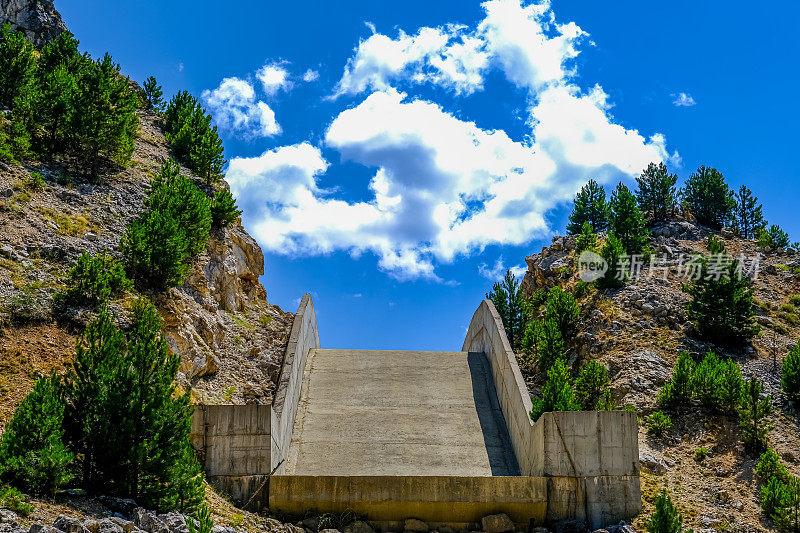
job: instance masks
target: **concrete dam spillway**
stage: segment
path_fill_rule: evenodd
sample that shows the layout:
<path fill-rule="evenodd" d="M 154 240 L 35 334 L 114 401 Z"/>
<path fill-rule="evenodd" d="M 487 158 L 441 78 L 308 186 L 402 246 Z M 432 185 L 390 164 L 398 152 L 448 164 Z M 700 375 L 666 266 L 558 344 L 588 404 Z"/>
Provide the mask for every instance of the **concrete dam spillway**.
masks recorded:
<path fill-rule="evenodd" d="M 263 508 L 299 516 L 306 512 L 355 512 L 382 529 L 397 529 L 407 517 L 464 528 L 474 527 L 483 516 L 504 512 L 521 528 L 567 519 L 584 521 L 591 528 L 601 527 L 636 515 L 641 507 L 636 414 L 629 412 L 547 412 L 534 424 L 529 416 L 531 401 L 498 314 L 489 300 L 483 301 L 474 315 L 461 352 L 321 349 L 311 296 L 305 295 L 295 318 L 272 405 L 197 405 L 191 436 L 210 481 L 246 508 Z"/>

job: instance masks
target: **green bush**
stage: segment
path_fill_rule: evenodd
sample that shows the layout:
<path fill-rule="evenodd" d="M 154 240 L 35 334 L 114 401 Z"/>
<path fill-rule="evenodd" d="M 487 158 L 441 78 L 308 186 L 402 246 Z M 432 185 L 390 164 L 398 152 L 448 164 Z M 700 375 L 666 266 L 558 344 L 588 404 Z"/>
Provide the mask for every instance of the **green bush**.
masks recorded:
<path fill-rule="evenodd" d="M 753 375 L 749 380 L 744 383 L 739 404 L 739 423 L 742 430 L 745 449 L 749 454 L 759 454 L 767 448 L 767 436 L 773 425 L 768 417 L 772 412 L 772 405 L 770 397 L 764 395 L 764 385 Z"/>
<path fill-rule="evenodd" d="M 30 175 L 30 179 L 28 183 L 28 187 L 33 190 L 38 190 L 42 189 L 45 185 L 45 181 L 43 175 L 38 172 L 32 172 Z"/>
<path fill-rule="evenodd" d="M 193 518 L 186 518 L 186 524 L 189 533 L 211 533 L 214 527 L 214 523 L 211 517 L 211 513 L 206 504 L 201 504 L 198 509 Z"/>
<path fill-rule="evenodd" d="M 561 359 L 557 359 L 550 368 L 547 374 L 547 380 L 542 390 L 540 397 L 534 399 L 530 414 L 531 418 L 535 421 L 539 419 L 543 413 L 547 412 L 564 411 L 575 411 L 580 410 L 580 405 L 575 398 L 575 394 L 570 382 L 569 369 Z"/>
<path fill-rule="evenodd" d="M 77 264 L 71 268 L 67 280 L 67 289 L 65 293 L 65 299 L 70 303 L 76 305 L 88 305 L 95 306 L 107 301 L 110 297 L 119 295 L 132 288 L 133 284 L 127 277 L 122 266 L 108 254 L 103 252 L 93 257 L 84 251 L 79 258 Z"/>
<path fill-rule="evenodd" d="M 789 478 L 789 473 L 785 466 L 781 463 L 778 455 L 773 449 L 769 448 L 761 455 L 756 467 L 756 473 L 763 483 L 767 482 L 772 478 L 776 478 L 781 481 L 785 481 Z"/>
<path fill-rule="evenodd" d="M 776 477 L 772 477 L 762 486 L 760 492 L 762 509 L 765 515 L 771 519 L 775 519 L 787 498 L 788 492 L 786 483 Z"/>
<path fill-rule="evenodd" d="M 592 225 L 588 222 L 584 222 L 579 233 L 575 238 L 575 243 L 576 255 L 577 255 L 586 250 L 594 251 L 597 245 L 597 234 L 593 232 Z"/>
<path fill-rule="evenodd" d="M 595 180 L 590 179 L 575 196 L 573 210 L 569 217 L 569 222 L 567 226 L 567 232 L 570 234 L 576 234 L 582 231 L 583 224 L 588 222 L 594 232 L 602 231 L 607 228 L 609 219 L 609 212 L 605 190 Z"/>
<path fill-rule="evenodd" d="M 700 462 L 704 461 L 708 455 L 708 451 L 705 447 L 701 447 L 701 448 L 696 449 L 694 454 L 697 461 Z"/>
<path fill-rule="evenodd" d="M 735 207 L 733 192 L 729 188 L 723 176 L 717 169 L 701 166 L 688 179 L 682 194 L 691 213 L 699 223 L 718 230 L 731 218 Z"/>
<path fill-rule="evenodd" d="M 672 422 L 669 416 L 660 411 L 655 411 L 647 418 L 648 434 L 655 436 L 662 436 L 667 431 L 672 428 Z"/>
<path fill-rule="evenodd" d="M 680 355 L 676 365 L 673 370 L 671 380 L 664 385 L 658 395 L 657 400 L 657 405 L 662 408 L 673 408 L 683 404 L 690 400 L 693 394 L 692 382 L 695 369 L 695 363 L 690 354 L 684 351 Z"/>
<path fill-rule="evenodd" d="M 637 184 L 636 196 L 640 207 L 642 211 L 656 221 L 664 221 L 674 214 L 677 198 L 675 187 L 677 180 L 677 175 L 668 173 L 667 166 L 663 162 L 656 164 L 651 162 L 648 166 L 636 180 Z"/>
<path fill-rule="evenodd" d="M 17 488 L 6 485 L 1 487 L 0 488 L 0 507 L 8 509 L 23 517 L 28 517 L 33 513 L 34 509 L 33 505 L 25 502 L 25 497 Z"/>
<path fill-rule="evenodd" d="M 564 348 L 564 342 L 557 324 L 555 320 L 551 319 L 535 320 L 527 325 L 522 342 L 523 349 L 526 354 L 536 356 L 539 370 L 542 372 L 547 372 L 557 360 L 564 360 L 566 356 Z"/>
<path fill-rule="evenodd" d="M 598 406 L 604 398 L 604 394 L 608 391 L 610 380 L 606 367 L 595 360 L 591 360 L 582 366 L 574 384 L 575 396 L 583 411 L 598 409 Z"/>
<path fill-rule="evenodd" d="M 758 243 L 760 247 L 773 249 L 780 248 L 785 248 L 789 247 L 790 242 L 788 234 L 775 224 L 771 224 L 768 228 L 760 228 L 757 233 L 758 237 Z"/>
<path fill-rule="evenodd" d="M 227 189 L 220 189 L 215 195 L 211 205 L 212 225 L 217 228 L 223 228 L 227 227 L 236 221 L 243 212 L 237 208 L 235 200 Z"/>
<path fill-rule="evenodd" d="M 599 288 L 618 288 L 624 286 L 627 277 L 625 270 L 627 259 L 627 254 L 620 240 L 614 234 L 609 233 L 603 246 L 600 253 L 601 257 L 606 261 L 608 267 L 603 276 L 596 281 Z"/>
<path fill-rule="evenodd" d="M 699 261 L 699 274 L 685 290 L 691 298 L 686 307 L 688 316 L 692 320 L 699 335 L 719 345 L 741 345 L 758 334 L 760 326 L 755 324 L 752 281 L 740 273 L 737 260 L 731 260 L 714 275 L 711 270 L 711 262 L 705 257 Z"/>
<path fill-rule="evenodd" d="M 71 465 L 73 457 L 64 443 L 63 438 L 64 405 L 61 398 L 61 381 L 58 376 L 52 375 L 36 382 L 33 389 L 17 408 L 3 435 L 0 445 L 0 469 L 3 479 L 32 493 L 53 495 L 58 488 L 72 480 Z"/>
<path fill-rule="evenodd" d="M 683 529 L 683 517 L 678 513 L 667 492 L 665 490 L 656 498 L 655 509 L 646 526 L 647 533 L 682 533 Z"/>
<path fill-rule="evenodd" d="M 781 387 L 783 391 L 791 401 L 796 402 L 800 401 L 800 341 L 790 351 L 784 360 L 782 366 L 781 383 Z"/>
<path fill-rule="evenodd" d="M 800 477 L 791 476 L 785 484 L 785 488 L 779 499 L 780 504 L 772 516 L 773 521 L 781 531 L 795 533 L 800 532 Z"/>
<path fill-rule="evenodd" d="M 719 254 L 725 253 L 725 247 L 723 242 L 713 234 L 709 234 L 707 241 L 707 248 L 710 254 L 714 255 Z"/>
<path fill-rule="evenodd" d="M 581 299 L 590 294 L 592 290 L 592 285 L 582 280 L 578 280 L 575 286 L 574 291 L 574 296 L 576 300 Z"/>
<path fill-rule="evenodd" d="M 573 295 L 557 286 L 550 289 L 548 293 L 545 305 L 545 319 L 554 320 L 563 339 L 570 339 L 574 337 L 578 331 L 580 314 L 580 309 Z"/>

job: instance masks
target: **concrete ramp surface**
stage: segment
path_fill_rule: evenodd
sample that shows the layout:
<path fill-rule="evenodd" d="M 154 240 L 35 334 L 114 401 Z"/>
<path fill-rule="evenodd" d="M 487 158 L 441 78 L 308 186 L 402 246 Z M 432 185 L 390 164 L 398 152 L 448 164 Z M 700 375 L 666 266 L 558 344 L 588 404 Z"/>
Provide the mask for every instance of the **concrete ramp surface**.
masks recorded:
<path fill-rule="evenodd" d="M 286 460 L 285 475 L 314 476 L 516 476 L 520 473 L 493 383 L 490 367 L 484 353 L 450 352 L 311 349 L 305 366 L 302 387 Z"/>

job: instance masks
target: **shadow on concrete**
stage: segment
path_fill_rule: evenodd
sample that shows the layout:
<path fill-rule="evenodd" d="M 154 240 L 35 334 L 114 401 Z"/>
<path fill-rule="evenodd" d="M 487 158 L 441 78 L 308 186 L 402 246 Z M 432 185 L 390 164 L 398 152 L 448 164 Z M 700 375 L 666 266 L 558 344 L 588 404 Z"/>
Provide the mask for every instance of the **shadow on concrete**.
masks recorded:
<path fill-rule="evenodd" d="M 505 421 L 496 393 L 488 360 L 483 353 L 471 352 L 467 354 L 469 371 L 471 376 L 474 402 L 482 432 L 492 475 L 497 476 L 521 476 L 518 463 L 511 444 L 510 438 Z"/>

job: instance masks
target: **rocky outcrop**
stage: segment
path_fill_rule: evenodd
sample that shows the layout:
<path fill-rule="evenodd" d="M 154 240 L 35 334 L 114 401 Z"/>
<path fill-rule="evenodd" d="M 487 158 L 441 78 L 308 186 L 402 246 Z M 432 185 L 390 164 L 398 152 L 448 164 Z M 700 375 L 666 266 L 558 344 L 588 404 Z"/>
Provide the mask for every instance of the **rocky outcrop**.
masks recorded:
<path fill-rule="evenodd" d="M 0 0 L 0 24 L 10 23 L 14 29 L 19 29 L 25 34 L 26 38 L 36 46 L 41 47 L 48 41 L 58 36 L 61 32 L 65 31 L 66 27 L 59 13 L 55 8 L 53 0 Z"/>

